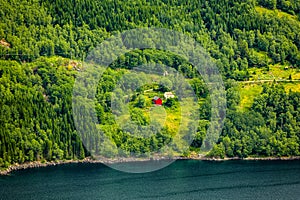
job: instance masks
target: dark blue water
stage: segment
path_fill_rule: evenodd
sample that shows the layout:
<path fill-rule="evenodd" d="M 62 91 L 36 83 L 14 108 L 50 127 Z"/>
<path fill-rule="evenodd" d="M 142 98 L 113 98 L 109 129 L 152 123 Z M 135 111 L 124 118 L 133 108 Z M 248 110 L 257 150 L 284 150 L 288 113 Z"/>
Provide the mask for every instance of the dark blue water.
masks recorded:
<path fill-rule="evenodd" d="M 186 160 L 184 161 L 177 161 L 166 168 L 155 172 L 142 174 L 131 174 L 117 171 L 109 168 L 101 164 L 73 164 L 43 168 L 25 170 L 13 173 L 11 176 L 4 176 L 0 177 L 0 199 L 6 200 L 15 199 L 81 199 L 85 200 L 94 199 L 178 199 L 203 199 L 207 200 L 214 199 L 261 199 L 265 200 L 288 199 L 300 200 L 300 161 L 237 161 L 215 162 Z"/>

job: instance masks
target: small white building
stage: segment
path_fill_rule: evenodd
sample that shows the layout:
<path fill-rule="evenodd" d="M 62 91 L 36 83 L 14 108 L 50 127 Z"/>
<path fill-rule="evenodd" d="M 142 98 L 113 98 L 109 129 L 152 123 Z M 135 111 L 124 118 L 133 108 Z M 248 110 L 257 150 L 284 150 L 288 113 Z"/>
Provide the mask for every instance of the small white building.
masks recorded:
<path fill-rule="evenodd" d="M 171 92 L 165 92 L 164 95 L 165 99 L 172 98 L 174 98 L 175 97 L 173 93 Z"/>

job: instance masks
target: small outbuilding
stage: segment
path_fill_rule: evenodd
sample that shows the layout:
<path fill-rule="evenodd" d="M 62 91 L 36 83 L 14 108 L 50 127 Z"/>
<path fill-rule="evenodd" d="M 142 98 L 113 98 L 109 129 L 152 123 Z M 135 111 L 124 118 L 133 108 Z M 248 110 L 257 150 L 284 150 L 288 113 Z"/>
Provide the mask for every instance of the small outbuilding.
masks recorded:
<path fill-rule="evenodd" d="M 173 93 L 171 92 L 165 92 L 164 95 L 165 99 L 172 98 L 174 98 L 175 97 Z"/>
<path fill-rule="evenodd" d="M 152 101 L 154 101 L 152 102 L 156 105 L 160 105 L 161 107 L 162 103 L 162 99 L 156 96 L 155 96 Z"/>

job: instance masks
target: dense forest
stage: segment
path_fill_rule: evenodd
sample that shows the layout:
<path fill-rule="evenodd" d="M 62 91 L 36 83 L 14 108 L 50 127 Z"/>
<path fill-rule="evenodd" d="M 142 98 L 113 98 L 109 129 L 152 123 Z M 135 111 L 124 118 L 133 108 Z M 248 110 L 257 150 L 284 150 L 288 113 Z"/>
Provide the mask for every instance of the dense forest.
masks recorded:
<path fill-rule="evenodd" d="M 217 143 L 207 155 L 216 157 L 281 156 L 300 156 L 300 92 L 285 89 L 285 83 L 272 82 L 264 84 L 262 90 L 258 92 L 248 108 L 240 109 L 241 96 L 239 84 L 252 79 L 257 70 L 272 71 L 272 65 L 300 71 L 300 0 L 212 0 L 208 1 L 200 0 L 131 0 L 127 1 L 111 0 L 98 1 L 94 0 L 1 0 L 0 18 L 0 167 L 7 167 L 12 164 L 38 160 L 43 161 L 70 159 L 83 159 L 91 153 L 83 144 L 77 133 L 72 113 L 72 92 L 75 79 L 82 67 L 88 53 L 104 40 L 117 33 L 134 28 L 145 27 L 160 27 L 179 31 L 193 38 L 202 45 L 212 58 L 223 77 L 226 89 L 227 101 L 227 114 L 223 130 Z M 96 98 L 95 107 L 100 125 L 111 142 L 102 149 L 95 149 L 108 157 L 120 154 L 127 157 L 133 151 L 137 156 L 159 150 L 162 146 L 172 140 L 172 130 L 164 128 L 157 132 L 158 124 L 152 129 L 155 136 L 146 140 L 130 137 L 129 133 L 116 128 L 110 104 L 113 91 L 118 80 L 131 69 L 127 66 L 135 66 L 145 63 L 161 63 L 176 69 L 188 80 L 199 100 L 200 107 L 197 129 L 189 150 L 183 153 L 187 156 L 192 152 L 199 153 L 210 119 L 210 98 L 204 82 L 191 64 L 170 53 L 148 49 L 131 52 L 114 62 L 99 82 Z M 146 125 L 149 120 L 141 110 L 148 106 L 147 97 L 140 95 L 131 98 L 131 118 L 138 123 Z M 176 111 L 178 102 L 169 100 L 163 107 L 167 110 L 171 108 Z M 158 86 L 156 95 L 168 90 Z M 117 152 L 121 148 L 124 152 Z"/>

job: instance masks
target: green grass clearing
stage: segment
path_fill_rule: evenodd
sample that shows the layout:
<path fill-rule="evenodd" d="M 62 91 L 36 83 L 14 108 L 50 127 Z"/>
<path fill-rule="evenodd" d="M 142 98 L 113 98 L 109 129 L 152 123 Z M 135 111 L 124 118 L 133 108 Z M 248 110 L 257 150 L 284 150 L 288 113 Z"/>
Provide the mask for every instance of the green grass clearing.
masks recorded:
<path fill-rule="evenodd" d="M 240 103 L 238 107 L 241 111 L 244 111 L 250 109 L 254 101 L 255 97 L 259 95 L 261 93 L 263 89 L 262 84 L 245 84 L 241 83 L 239 87 L 240 95 L 241 98 Z M 284 86 L 286 92 L 288 93 L 290 90 L 294 92 L 300 92 L 300 83 L 296 82 L 286 82 L 284 83 L 282 82 L 278 84 L 280 84 Z M 271 83 L 264 83 L 267 84 L 273 84 Z"/>
<path fill-rule="evenodd" d="M 249 68 L 248 70 L 250 75 L 250 79 L 249 80 L 257 81 L 260 80 L 285 80 L 289 79 L 290 74 L 292 78 L 292 80 L 300 80 L 300 69 L 292 68 L 288 65 L 284 65 L 276 64 L 274 65 L 269 65 L 269 70 L 266 69 L 268 68 Z M 287 69 L 284 68 L 288 67 L 287 68 Z"/>
<path fill-rule="evenodd" d="M 262 91 L 262 89 L 263 89 L 261 84 L 241 84 L 239 89 L 240 93 L 241 100 L 240 103 L 241 104 L 237 107 L 243 111 L 244 111 L 250 108 L 252 105 L 254 101 L 254 98 L 259 95 Z"/>
<path fill-rule="evenodd" d="M 290 82 L 292 83 L 280 83 L 283 84 L 286 92 L 289 92 L 291 90 L 293 92 L 300 92 L 300 83 L 296 83 Z"/>
<path fill-rule="evenodd" d="M 297 17 L 288 13 L 284 12 L 280 10 L 276 9 L 273 10 L 258 6 L 256 6 L 255 9 L 258 13 L 263 14 L 274 15 L 280 18 L 286 18 L 290 20 L 297 20 Z"/>

